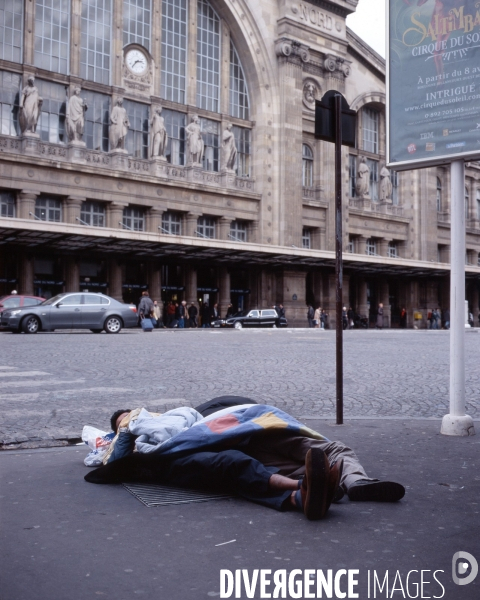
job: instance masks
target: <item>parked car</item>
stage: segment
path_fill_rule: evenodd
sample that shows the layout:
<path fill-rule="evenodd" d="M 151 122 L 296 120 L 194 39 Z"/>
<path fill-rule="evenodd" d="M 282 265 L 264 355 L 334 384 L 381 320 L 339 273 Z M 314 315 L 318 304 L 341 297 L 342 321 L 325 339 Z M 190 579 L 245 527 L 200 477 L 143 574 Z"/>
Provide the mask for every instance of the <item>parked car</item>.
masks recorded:
<path fill-rule="evenodd" d="M 108 333 L 118 333 L 124 327 L 137 327 L 137 311 L 135 305 L 124 304 L 104 294 L 83 292 L 85 293 L 62 293 L 36 306 L 27 306 L 6 309 L 1 315 L 1 326 L 15 333 L 23 332 L 32 334 L 42 330 L 52 331 L 56 329 L 88 329 L 97 334 L 104 330 Z"/>
<path fill-rule="evenodd" d="M 271 309 L 254 309 L 238 313 L 226 319 L 219 319 L 212 322 L 212 327 L 234 327 L 235 329 L 239 329 L 253 327 L 287 327 L 288 323 L 285 317 L 280 317 L 275 309 L 269 308 Z"/>
<path fill-rule="evenodd" d="M 0 313 L 9 308 L 14 308 L 38 305 L 46 300 L 44 298 L 31 295 L 13 294 L 6 295 L 0 296 Z"/>

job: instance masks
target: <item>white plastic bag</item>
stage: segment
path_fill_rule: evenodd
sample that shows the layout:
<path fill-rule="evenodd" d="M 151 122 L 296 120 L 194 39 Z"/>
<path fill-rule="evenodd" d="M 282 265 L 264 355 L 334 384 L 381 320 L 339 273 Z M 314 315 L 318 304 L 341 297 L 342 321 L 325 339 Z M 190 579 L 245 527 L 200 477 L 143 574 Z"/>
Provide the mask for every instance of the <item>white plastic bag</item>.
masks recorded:
<path fill-rule="evenodd" d="M 114 432 L 108 433 L 91 426 L 84 426 L 82 433 L 82 439 L 88 446 L 91 450 L 84 460 L 84 464 L 87 466 L 98 466 L 102 465 L 103 458 L 108 450 L 112 440 L 115 436 Z"/>

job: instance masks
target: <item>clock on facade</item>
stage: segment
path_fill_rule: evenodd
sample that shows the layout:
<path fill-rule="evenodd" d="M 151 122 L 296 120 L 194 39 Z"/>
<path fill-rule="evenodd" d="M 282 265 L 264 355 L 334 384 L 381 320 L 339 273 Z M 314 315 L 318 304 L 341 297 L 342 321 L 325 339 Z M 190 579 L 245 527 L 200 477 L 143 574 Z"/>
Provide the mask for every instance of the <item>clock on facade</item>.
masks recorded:
<path fill-rule="evenodd" d="M 148 60 L 146 54 L 137 48 L 134 48 L 129 50 L 126 54 L 125 58 L 125 62 L 130 71 L 136 75 L 142 75 L 147 72 L 148 64 Z"/>

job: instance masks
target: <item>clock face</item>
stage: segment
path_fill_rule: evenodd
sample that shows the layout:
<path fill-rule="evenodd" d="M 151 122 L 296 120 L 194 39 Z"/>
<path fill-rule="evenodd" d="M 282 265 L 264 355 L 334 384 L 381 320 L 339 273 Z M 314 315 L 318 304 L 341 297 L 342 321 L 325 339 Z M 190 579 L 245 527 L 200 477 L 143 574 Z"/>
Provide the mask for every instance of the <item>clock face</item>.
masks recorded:
<path fill-rule="evenodd" d="M 131 49 L 127 54 L 125 59 L 128 67 L 134 74 L 140 75 L 146 72 L 148 64 L 146 55 L 138 49 Z"/>

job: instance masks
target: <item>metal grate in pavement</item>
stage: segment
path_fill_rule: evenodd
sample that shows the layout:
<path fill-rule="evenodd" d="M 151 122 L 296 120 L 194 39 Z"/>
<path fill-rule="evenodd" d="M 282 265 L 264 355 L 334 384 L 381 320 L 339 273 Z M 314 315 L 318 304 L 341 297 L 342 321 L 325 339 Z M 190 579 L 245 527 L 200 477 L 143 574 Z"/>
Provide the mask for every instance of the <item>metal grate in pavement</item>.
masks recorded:
<path fill-rule="evenodd" d="M 232 498 L 233 495 L 221 494 L 161 485 L 129 484 L 124 483 L 123 486 L 142 503 L 147 507 L 151 507 L 175 504 L 180 504 L 195 503 Z"/>

